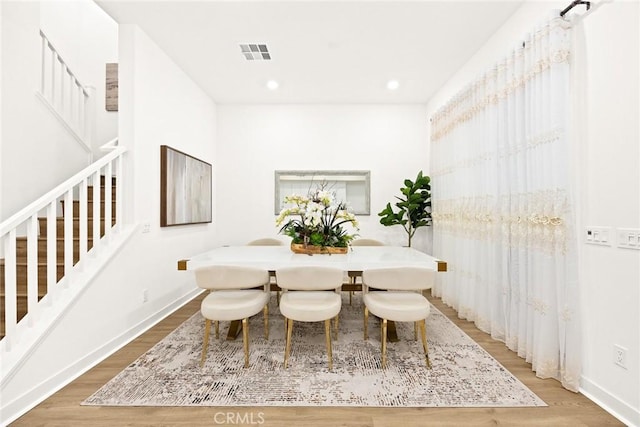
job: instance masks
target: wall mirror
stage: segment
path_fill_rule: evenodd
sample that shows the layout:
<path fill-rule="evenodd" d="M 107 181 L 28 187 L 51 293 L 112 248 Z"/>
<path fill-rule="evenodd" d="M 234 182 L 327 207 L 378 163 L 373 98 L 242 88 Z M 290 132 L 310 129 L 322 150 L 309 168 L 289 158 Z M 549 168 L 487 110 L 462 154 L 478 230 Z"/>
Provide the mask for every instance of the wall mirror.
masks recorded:
<path fill-rule="evenodd" d="M 357 215 L 370 215 L 370 171 L 353 170 L 347 171 L 305 170 L 276 170 L 275 175 L 275 215 L 279 214 L 284 205 L 284 197 L 293 194 L 306 195 L 323 185 L 325 189 L 334 193 L 337 201 L 345 201 L 352 212 Z"/>

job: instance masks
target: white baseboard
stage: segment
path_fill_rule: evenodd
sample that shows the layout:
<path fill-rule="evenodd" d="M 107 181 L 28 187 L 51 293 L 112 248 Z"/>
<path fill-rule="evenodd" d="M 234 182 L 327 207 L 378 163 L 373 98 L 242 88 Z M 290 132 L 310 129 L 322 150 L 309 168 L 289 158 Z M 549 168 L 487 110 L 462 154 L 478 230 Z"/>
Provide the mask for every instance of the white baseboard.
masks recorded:
<path fill-rule="evenodd" d="M 0 422 L 0 426 L 8 425 L 47 398 L 123 347 L 201 293 L 203 289 L 195 288 L 155 313 L 151 315 L 109 342 L 106 343 L 86 356 L 76 361 L 52 376 L 39 385 L 3 406 Z"/>
<path fill-rule="evenodd" d="M 594 382 L 583 376 L 581 380 L 582 385 L 580 389 L 580 392 L 629 427 L 640 427 L 640 408 L 634 408 L 617 398 Z"/>

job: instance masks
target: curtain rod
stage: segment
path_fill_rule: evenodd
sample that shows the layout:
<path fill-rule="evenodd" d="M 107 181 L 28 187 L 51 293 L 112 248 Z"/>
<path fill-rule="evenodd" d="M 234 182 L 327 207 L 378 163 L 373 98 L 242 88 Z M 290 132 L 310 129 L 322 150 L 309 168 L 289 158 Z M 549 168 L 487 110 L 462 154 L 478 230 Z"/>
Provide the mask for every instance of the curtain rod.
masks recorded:
<path fill-rule="evenodd" d="M 560 16 L 563 17 L 569 11 L 574 7 L 581 4 L 585 4 L 586 6 L 586 10 L 589 10 L 591 6 L 591 2 L 590 1 L 578 0 L 574 0 L 570 5 L 560 12 Z"/>

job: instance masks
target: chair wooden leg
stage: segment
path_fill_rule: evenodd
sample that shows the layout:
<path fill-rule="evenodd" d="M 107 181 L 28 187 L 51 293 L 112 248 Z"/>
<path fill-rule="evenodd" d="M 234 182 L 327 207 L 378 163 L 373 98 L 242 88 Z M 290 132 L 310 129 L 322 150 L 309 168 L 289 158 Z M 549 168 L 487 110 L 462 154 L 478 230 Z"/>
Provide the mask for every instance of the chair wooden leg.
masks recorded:
<path fill-rule="evenodd" d="M 203 367 L 206 357 L 209 339 L 211 323 L 211 319 L 206 319 L 205 324 L 205 330 L 203 340 L 203 346 L 200 366 Z"/>
<path fill-rule="evenodd" d="M 285 317 L 283 317 L 284 321 L 284 337 L 285 341 L 286 341 L 288 325 L 288 319 Z"/>
<path fill-rule="evenodd" d="M 339 328 L 339 313 L 334 319 L 334 332 L 335 334 L 334 339 L 336 339 L 337 340 Z"/>
<path fill-rule="evenodd" d="M 351 307 L 352 303 L 352 298 L 354 293 L 353 291 L 349 291 L 349 304 Z"/>
<path fill-rule="evenodd" d="M 365 305 L 364 312 L 364 340 L 367 340 L 368 338 L 368 309 Z"/>
<path fill-rule="evenodd" d="M 217 321 L 214 321 L 215 327 L 215 335 L 216 339 L 219 339 L 219 321 L 215 320 Z"/>
<path fill-rule="evenodd" d="M 246 369 L 249 365 L 249 331 L 248 320 L 249 319 L 246 318 L 242 319 L 243 339 L 244 352 L 245 356 L 245 362 L 244 366 Z"/>
<path fill-rule="evenodd" d="M 381 352 L 382 364 L 382 368 L 386 368 L 386 349 L 387 339 L 386 341 L 387 333 L 387 319 L 383 319 L 381 329 Z"/>
<path fill-rule="evenodd" d="M 417 341 L 418 331 L 418 321 L 414 322 L 414 341 Z"/>
<path fill-rule="evenodd" d="M 293 320 L 291 319 L 286 319 L 287 330 L 286 337 L 285 357 L 284 358 L 284 366 L 285 370 L 287 368 L 290 351 L 291 344 L 291 340 L 293 324 Z"/>
<path fill-rule="evenodd" d="M 329 319 L 325 320 L 325 327 L 326 343 L 328 358 L 329 370 L 332 370 L 332 358 L 331 337 L 331 321 L 332 320 Z"/>
<path fill-rule="evenodd" d="M 420 329 L 421 331 L 421 335 L 423 347 L 425 354 L 427 368 L 431 369 L 431 364 L 428 353 L 428 348 L 426 336 L 426 324 L 424 319 L 420 321 L 419 322 Z"/>
<path fill-rule="evenodd" d="M 268 340 L 269 336 L 269 320 L 268 322 L 269 317 L 269 313 L 268 304 L 265 306 L 263 310 L 264 316 L 264 329 L 265 339 Z"/>

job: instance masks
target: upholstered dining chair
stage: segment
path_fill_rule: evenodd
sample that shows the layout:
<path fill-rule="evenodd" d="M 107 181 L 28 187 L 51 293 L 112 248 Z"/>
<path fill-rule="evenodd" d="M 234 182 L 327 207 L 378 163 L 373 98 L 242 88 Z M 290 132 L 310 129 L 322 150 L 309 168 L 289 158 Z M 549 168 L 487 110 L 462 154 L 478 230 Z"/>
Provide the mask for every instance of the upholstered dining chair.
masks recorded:
<path fill-rule="evenodd" d="M 247 243 L 247 246 L 280 246 L 284 245 L 284 241 L 274 238 L 260 238 L 251 241 Z M 271 284 L 277 286 L 277 283 L 275 279 L 275 274 L 270 274 Z M 276 294 L 277 298 L 276 300 L 279 304 L 280 296 L 280 291 L 276 289 Z"/>
<path fill-rule="evenodd" d="M 362 238 L 351 241 L 351 246 L 385 246 L 385 244 L 379 240 L 368 238 Z M 358 284 L 358 278 L 362 276 L 360 272 L 348 272 L 348 280 L 349 284 L 354 286 Z M 352 289 L 349 293 L 349 305 L 352 305 L 352 300 L 354 293 Z"/>
<path fill-rule="evenodd" d="M 201 302 L 201 312 L 205 320 L 205 328 L 201 361 L 203 367 L 206 358 L 210 332 L 211 321 L 214 321 L 216 338 L 219 339 L 219 321 L 227 321 L 242 320 L 243 342 L 245 359 L 244 368 L 249 366 L 249 334 L 248 318 L 263 310 L 264 316 L 264 333 L 267 340 L 269 331 L 268 320 L 269 283 L 269 272 L 260 268 L 222 265 L 214 265 L 195 269 L 196 284 L 200 287 L 211 291 Z"/>
<path fill-rule="evenodd" d="M 278 239 L 274 238 L 261 238 L 250 241 L 246 244 L 249 246 L 279 246 L 284 245 L 284 242 Z"/>
<path fill-rule="evenodd" d="M 351 242 L 351 246 L 385 246 L 385 244 L 379 240 L 367 238 L 363 238 L 359 239 L 356 239 Z"/>
<path fill-rule="evenodd" d="M 343 271 L 337 268 L 321 266 L 299 266 L 295 267 L 287 267 L 276 270 L 276 276 L 278 284 L 283 290 L 280 302 L 280 310 L 285 319 L 286 329 L 286 340 L 284 362 L 284 367 L 287 368 L 290 353 L 292 333 L 294 321 L 307 322 L 317 322 L 324 321 L 325 325 L 326 344 L 329 370 L 332 370 L 331 324 L 331 319 L 335 319 L 335 328 L 337 334 L 337 320 L 341 307 L 340 289 L 343 279 Z"/>
<path fill-rule="evenodd" d="M 427 345 L 425 320 L 430 312 L 430 304 L 421 291 L 432 288 L 435 278 L 435 270 L 424 267 L 396 267 L 364 270 L 362 274 L 364 311 L 364 340 L 368 339 L 368 316 L 369 312 L 381 319 L 381 351 L 382 367 L 386 367 L 387 324 L 388 320 L 399 322 L 414 322 L 414 338 L 416 338 L 416 329 L 420 329 L 421 338 L 426 360 L 427 367 L 431 368 Z"/>

